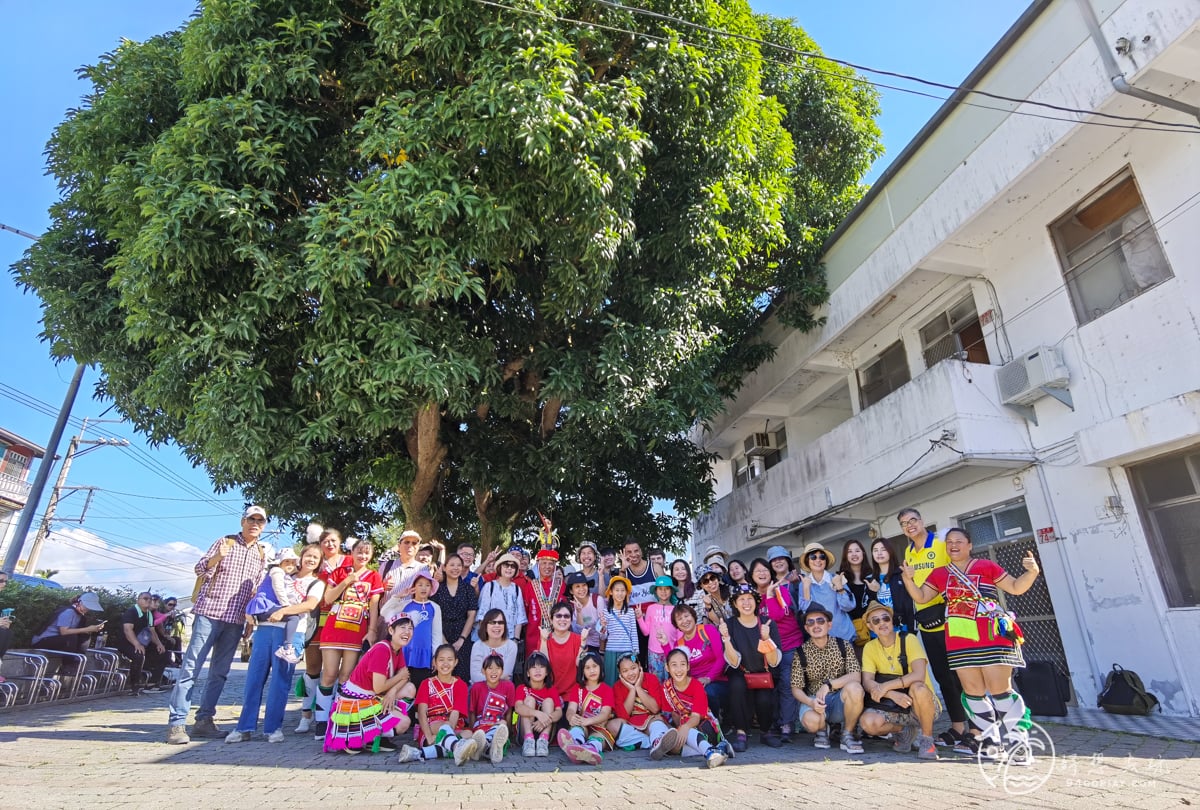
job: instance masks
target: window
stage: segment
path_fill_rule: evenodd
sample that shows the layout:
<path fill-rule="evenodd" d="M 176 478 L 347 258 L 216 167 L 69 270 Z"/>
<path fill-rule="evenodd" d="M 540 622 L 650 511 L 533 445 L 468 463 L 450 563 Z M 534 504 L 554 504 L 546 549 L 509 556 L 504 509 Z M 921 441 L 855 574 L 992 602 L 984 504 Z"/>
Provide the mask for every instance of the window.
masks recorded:
<path fill-rule="evenodd" d="M 1160 245 L 1155 228 L 1146 211 L 1132 175 L 1126 170 L 1103 186 L 1050 227 L 1078 323 L 1085 324 L 1130 300 L 1173 275 Z"/>
<path fill-rule="evenodd" d="M 898 341 L 885 349 L 878 358 L 859 372 L 860 397 L 862 408 L 869 407 L 908 382 L 911 378 L 903 344 Z"/>
<path fill-rule="evenodd" d="M 0 474 L 8 475 L 21 481 L 25 481 L 31 457 L 12 447 L 6 448 L 0 460 Z"/>
<path fill-rule="evenodd" d="M 1148 533 L 1151 550 L 1170 607 L 1188 607 L 1200 605 L 1200 449 L 1194 449 L 1141 464 L 1130 468 L 1136 496 Z"/>
<path fill-rule="evenodd" d="M 958 355 L 969 362 L 987 364 L 989 360 L 981 326 L 972 297 L 967 296 L 925 325 L 919 331 L 926 368 L 930 368 L 945 359 Z"/>
<path fill-rule="evenodd" d="M 1013 541 L 1025 537 L 1032 537 L 1033 533 L 1030 517 L 1023 500 L 1012 504 L 1000 507 L 972 516 L 959 518 L 958 523 L 971 536 L 973 549 L 977 552 L 986 547 L 997 543 Z"/>
<path fill-rule="evenodd" d="M 747 438 L 744 444 L 744 453 L 736 457 L 731 461 L 734 471 L 734 487 L 740 488 L 763 475 L 768 470 L 787 458 L 787 439 L 785 427 L 781 427 L 775 431 L 764 434 L 755 434 L 753 438 Z M 767 438 L 762 447 L 757 447 L 759 437 Z"/>

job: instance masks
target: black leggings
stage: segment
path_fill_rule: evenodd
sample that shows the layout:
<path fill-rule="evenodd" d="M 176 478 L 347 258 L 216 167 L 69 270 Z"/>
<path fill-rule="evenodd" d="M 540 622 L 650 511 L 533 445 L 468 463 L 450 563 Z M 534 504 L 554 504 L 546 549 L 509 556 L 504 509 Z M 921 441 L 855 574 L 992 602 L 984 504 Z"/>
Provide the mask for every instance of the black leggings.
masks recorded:
<path fill-rule="evenodd" d="M 777 724 L 778 706 L 777 693 L 775 689 L 748 689 L 744 675 L 740 669 L 730 669 L 728 676 L 729 689 L 728 718 L 721 718 L 734 730 L 749 730 L 752 716 L 757 716 L 757 726 L 762 733 L 767 733 Z"/>
<path fill-rule="evenodd" d="M 958 676 L 950 669 L 947 657 L 945 638 L 945 625 L 937 630 L 933 631 L 920 630 L 920 639 L 925 650 L 932 673 L 939 686 L 946 704 L 946 709 L 952 722 L 965 723 L 968 717 L 961 701 L 962 691 Z"/>
<path fill-rule="evenodd" d="M 169 657 L 169 652 L 159 653 L 152 643 L 144 647 L 144 653 L 138 653 L 126 639 L 122 638 L 115 641 L 114 645 L 121 655 L 129 659 L 131 663 L 128 685 L 131 690 L 138 690 L 142 687 L 141 678 L 143 669 L 148 670 L 150 676 L 148 685 L 155 686 L 160 682 Z"/>

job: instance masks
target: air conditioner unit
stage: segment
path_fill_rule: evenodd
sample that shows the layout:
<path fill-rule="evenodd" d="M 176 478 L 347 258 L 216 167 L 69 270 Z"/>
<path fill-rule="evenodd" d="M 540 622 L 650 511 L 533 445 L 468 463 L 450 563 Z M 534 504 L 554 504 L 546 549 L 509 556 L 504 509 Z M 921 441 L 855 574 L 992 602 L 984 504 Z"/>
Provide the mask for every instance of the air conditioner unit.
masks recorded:
<path fill-rule="evenodd" d="M 771 433 L 764 432 L 760 433 L 754 433 L 746 437 L 744 441 L 744 451 L 747 456 L 760 456 L 765 455 L 777 449 L 776 444 L 775 435 Z"/>
<path fill-rule="evenodd" d="M 1000 368 L 996 377 L 1001 401 L 1008 406 L 1027 406 L 1046 396 L 1052 396 L 1071 407 L 1069 393 L 1058 389 L 1065 389 L 1070 381 L 1069 370 L 1055 347 L 1043 346 L 1014 359 Z"/>

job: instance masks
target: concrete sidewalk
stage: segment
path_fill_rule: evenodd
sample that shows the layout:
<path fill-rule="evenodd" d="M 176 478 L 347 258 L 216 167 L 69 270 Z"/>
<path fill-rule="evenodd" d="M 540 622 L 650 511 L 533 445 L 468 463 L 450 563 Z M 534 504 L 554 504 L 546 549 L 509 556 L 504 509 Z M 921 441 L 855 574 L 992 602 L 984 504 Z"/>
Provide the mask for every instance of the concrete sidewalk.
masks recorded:
<path fill-rule="evenodd" d="M 837 749 L 819 752 L 806 735 L 778 751 L 756 745 L 720 769 L 705 770 L 698 759 L 650 761 L 644 752 L 608 754 L 599 769 L 571 765 L 555 749 L 549 758 L 527 760 L 518 754 L 496 767 L 484 760 L 458 768 L 448 761 L 399 765 L 392 754 L 327 755 L 309 735 L 290 735 L 283 744 L 268 744 L 261 735 L 241 745 L 210 739 L 178 747 L 165 745 L 165 696 L 118 697 L 65 706 L 37 707 L 0 714 L 0 808 L 125 808 L 129 806 L 281 808 L 327 804 L 362 810 L 373 807 L 466 808 L 520 807 L 618 810 L 630 802 L 641 808 L 774 808 L 802 802 L 864 808 L 898 804 L 926 808 L 959 808 L 987 803 L 1036 808 L 1127 807 L 1155 810 L 1200 804 L 1200 744 L 1060 725 L 1044 725 L 1056 753 L 1043 755 L 1033 769 L 981 769 L 975 759 L 944 752 L 941 762 L 924 762 L 894 754 L 888 745 L 868 740 L 866 754 L 855 758 Z M 245 669 L 236 663 L 216 718 L 223 730 L 232 730 Z M 295 727 L 298 701 L 292 701 L 285 729 Z"/>

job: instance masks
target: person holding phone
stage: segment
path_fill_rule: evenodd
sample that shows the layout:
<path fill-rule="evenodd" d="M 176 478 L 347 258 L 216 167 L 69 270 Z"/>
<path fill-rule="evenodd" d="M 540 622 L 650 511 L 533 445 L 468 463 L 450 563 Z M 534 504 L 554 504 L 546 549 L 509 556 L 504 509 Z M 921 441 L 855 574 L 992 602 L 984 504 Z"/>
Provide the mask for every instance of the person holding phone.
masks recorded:
<path fill-rule="evenodd" d="M 88 613 L 103 610 L 97 594 L 89 591 L 81 594 L 73 599 L 69 604 L 61 606 L 33 637 L 31 647 L 41 650 L 59 651 L 79 654 L 86 648 L 90 636 L 101 631 L 104 627 L 104 621 L 88 624 L 84 623 Z M 74 675 L 77 668 L 76 661 L 64 661 L 60 660 L 60 667 L 57 674 Z"/>

